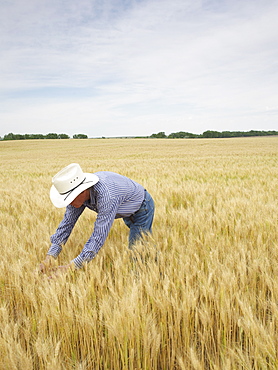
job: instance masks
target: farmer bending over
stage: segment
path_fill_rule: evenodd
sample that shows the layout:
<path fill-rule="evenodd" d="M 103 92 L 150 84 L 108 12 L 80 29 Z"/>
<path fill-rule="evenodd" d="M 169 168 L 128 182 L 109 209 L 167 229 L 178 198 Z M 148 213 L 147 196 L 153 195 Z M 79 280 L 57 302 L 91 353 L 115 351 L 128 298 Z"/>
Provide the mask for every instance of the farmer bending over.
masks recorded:
<path fill-rule="evenodd" d="M 154 214 L 154 202 L 150 194 L 138 183 L 124 176 L 111 172 L 101 171 L 93 174 L 89 173 L 84 173 L 78 164 L 73 163 L 64 168 L 53 177 L 50 192 L 50 198 L 53 204 L 58 208 L 66 207 L 66 211 L 63 218 L 54 235 L 51 236 L 51 245 L 44 262 L 41 263 L 40 268 L 41 272 L 46 272 L 46 267 L 50 264 L 53 257 L 56 259 L 61 251 L 63 246 L 67 241 L 79 217 L 86 207 L 97 213 L 97 217 L 94 226 L 93 232 L 80 254 L 67 265 L 57 267 L 59 272 L 65 272 L 70 268 L 77 269 L 82 268 L 83 265 L 93 259 L 103 245 L 106 239 L 115 218 L 122 218 L 130 230 L 129 237 L 129 247 L 131 248 L 137 239 L 142 237 L 142 233 L 147 233 L 151 231 Z"/>

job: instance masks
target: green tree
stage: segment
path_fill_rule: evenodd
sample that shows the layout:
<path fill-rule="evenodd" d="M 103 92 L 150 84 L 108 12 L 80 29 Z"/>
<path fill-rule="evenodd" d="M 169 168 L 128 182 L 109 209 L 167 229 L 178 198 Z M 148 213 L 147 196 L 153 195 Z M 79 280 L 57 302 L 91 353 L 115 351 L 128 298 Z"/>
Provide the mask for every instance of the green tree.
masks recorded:
<path fill-rule="evenodd" d="M 156 134 L 153 134 L 149 137 L 154 138 L 166 138 L 167 137 L 165 133 L 166 132 L 160 132 Z"/>
<path fill-rule="evenodd" d="M 75 139 L 86 139 L 89 137 L 85 134 L 74 134 L 73 137 Z"/>
<path fill-rule="evenodd" d="M 59 134 L 58 137 L 60 139 L 69 139 L 70 138 L 69 135 L 65 134 Z"/>
<path fill-rule="evenodd" d="M 9 133 L 9 134 L 4 135 L 4 139 L 2 140 L 15 140 L 15 135 L 13 133 Z"/>
<path fill-rule="evenodd" d="M 194 138 L 198 136 L 198 135 L 187 132 L 180 131 L 180 132 L 172 133 L 167 137 L 169 138 Z"/>
<path fill-rule="evenodd" d="M 58 139 L 58 134 L 56 133 L 49 133 L 44 137 L 47 139 Z"/>
<path fill-rule="evenodd" d="M 209 130 L 204 132 L 203 131 L 202 137 L 207 138 L 217 138 L 221 137 L 221 133 L 217 131 L 213 131 Z"/>

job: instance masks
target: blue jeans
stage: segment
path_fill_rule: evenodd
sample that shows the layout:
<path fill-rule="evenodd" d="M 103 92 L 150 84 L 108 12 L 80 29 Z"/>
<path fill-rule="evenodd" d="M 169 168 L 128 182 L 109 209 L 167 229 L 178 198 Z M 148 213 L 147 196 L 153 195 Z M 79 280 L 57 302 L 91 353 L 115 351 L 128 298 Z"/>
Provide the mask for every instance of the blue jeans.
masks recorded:
<path fill-rule="evenodd" d="M 122 218 L 127 226 L 128 226 L 130 230 L 129 237 L 129 248 L 131 249 L 137 240 L 141 238 L 143 233 L 146 234 L 152 232 L 152 225 L 154 216 L 154 212 L 155 208 L 154 202 L 150 194 L 145 190 L 145 197 L 139 210 L 129 217 Z"/>

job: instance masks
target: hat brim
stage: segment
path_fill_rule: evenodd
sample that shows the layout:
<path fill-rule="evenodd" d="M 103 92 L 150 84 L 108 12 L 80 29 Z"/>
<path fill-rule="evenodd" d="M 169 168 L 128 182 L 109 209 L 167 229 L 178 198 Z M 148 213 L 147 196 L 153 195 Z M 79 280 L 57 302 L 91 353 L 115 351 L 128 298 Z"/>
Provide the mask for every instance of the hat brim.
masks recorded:
<path fill-rule="evenodd" d="M 83 182 L 69 193 L 61 195 L 57 190 L 54 185 L 51 186 L 50 193 L 50 198 L 55 207 L 60 208 L 62 208 L 68 206 L 80 193 L 96 184 L 99 180 L 99 178 L 97 175 L 88 173 L 84 173 L 85 177 L 85 181 Z"/>

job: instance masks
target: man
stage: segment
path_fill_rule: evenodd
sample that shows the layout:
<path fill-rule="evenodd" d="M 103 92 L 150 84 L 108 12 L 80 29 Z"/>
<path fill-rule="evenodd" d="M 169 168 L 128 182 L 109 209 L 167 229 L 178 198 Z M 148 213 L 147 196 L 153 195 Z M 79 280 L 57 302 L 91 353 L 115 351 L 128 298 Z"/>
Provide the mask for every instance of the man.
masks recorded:
<path fill-rule="evenodd" d="M 45 260 L 40 266 L 41 271 L 45 272 L 53 257 L 56 259 L 61 251 L 63 246 L 67 241 L 76 222 L 86 207 L 96 212 L 97 216 L 92 234 L 79 255 L 67 265 L 58 267 L 58 272 L 64 272 L 71 268 L 76 269 L 82 268 L 84 264 L 92 260 L 103 245 L 109 232 L 115 218 L 122 218 L 130 230 L 129 237 L 129 247 L 131 248 L 138 238 L 142 237 L 142 234 L 147 233 L 152 231 L 152 225 L 154 214 L 154 202 L 150 194 L 138 183 L 124 176 L 111 172 L 103 171 L 92 174 L 83 172 L 79 164 L 74 163 L 64 168 L 53 177 L 50 192 L 50 198 L 53 204 L 58 208 L 66 207 L 66 211 L 63 218 L 54 235 L 51 236 L 51 246 L 48 252 Z"/>

